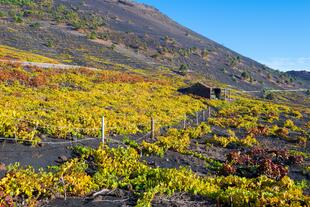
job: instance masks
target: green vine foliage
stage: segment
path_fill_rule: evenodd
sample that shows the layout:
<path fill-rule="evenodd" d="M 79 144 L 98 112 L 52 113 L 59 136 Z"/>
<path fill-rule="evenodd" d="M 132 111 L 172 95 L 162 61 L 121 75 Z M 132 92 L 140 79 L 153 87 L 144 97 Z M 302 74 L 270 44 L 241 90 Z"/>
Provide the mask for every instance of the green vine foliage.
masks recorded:
<path fill-rule="evenodd" d="M 38 204 L 39 200 L 52 197 L 55 193 L 62 194 L 66 193 L 70 196 L 83 196 L 103 188 L 113 189 L 115 188 L 130 189 L 140 196 L 136 206 L 150 206 L 155 195 L 165 195 L 170 196 L 177 192 L 186 192 L 195 195 L 205 196 L 215 201 L 218 200 L 224 204 L 229 204 L 231 201 L 234 206 L 246 206 L 250 204 L 254 206 L 262 206 L 266 205 L 277 206 L 306 206 L 310 204 L 309 197 L 303 195 L 303 189 L 306 183 L 296 183 L 288 177 L 284 177 L 278 181 L 269 178 L 265 176 L 249 179 L 236 176 L 229 176 L 201 177 L 186 168 L 175 169 L 153 168 L 148 166 L 139 160 L 140 156 L 136 150 L 132 148 L 110 148 L 101 146 L 100 148 L 94 149 L 79 147 L 76 150 L 79 156 L 48 172 L 44 171 L 35 172 L 32 168 L 21 168 L 17 166 L 12 166 L 6 176 L 0 180 L 0 189 L 5 189 L 4 193 L 11 196 L 17 202 L 26 202 L 29 206 Z M 86 173 L 87 169 L 92 169 L 97 172 L 91 176 Z"/>
<path fill-rule="evenodd" d="M 182 153 L 186 152 L 188 147 L 190 144 L 190 140 L 193 139 L 197 139 L 211 132 L 211 128 L 206 123 L 202 123 L 199 126 L 195 127 L 187 128 L 189 129 L 180 130 L 173 128 L 169 129 L 167 133 L 166 134 L 162 136 L 158 136 L 156 142 L 152 143 L 143 142 L 141 146 L 143 150 L 147 153 L 152 154 L 156 154 L 160 156 L 163 156 L 166 151 L 170 149 Z"/>
<path fill-rule="evenodd" d="M 100 136 L 101 116 L 104 115 L 106 120 L 106 134 L 132 134 L 140 132 L 144 133 L 150 131 L 150 120 L 152 115 L 156 120 L 156 127 L 167 126 L 178 123 L 186 113 L 190 114 L 200 110 L 204 107 L 203 101 L 177 92 L 178 85 L 183 83 L 179 80 L 166 78 L 161 76 L 149 78 L 142 74 L 132 72 L 98 71 L 87 69 L 70 69 L 66 70 L 34 68 L 26 71 L 21 66 L 2 63 L 0 67 L 0 136 L 30 140 L 40 140 L 41 135 L 46 135 L 59 138 L 67 138 L 89 136 L 96 137 Z M 175 86 L 171 86 L 170 82 L 176 82 Z"/>

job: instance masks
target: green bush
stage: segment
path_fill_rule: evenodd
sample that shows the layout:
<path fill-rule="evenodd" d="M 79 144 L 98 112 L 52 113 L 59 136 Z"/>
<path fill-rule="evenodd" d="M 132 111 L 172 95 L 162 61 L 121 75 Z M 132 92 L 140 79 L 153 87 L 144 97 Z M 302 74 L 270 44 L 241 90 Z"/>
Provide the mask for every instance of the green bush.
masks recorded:
<path fill-rule="evenodd" d="M 265 99 L 271 100 L 275 100 L 273 99 L 275 98 L 273 93 L 268 93 L 267 95 L 266 93 Z"/>
<path fill-rule="evenodd" d="M 40 27 L 40 23 L 36 22 L 32 23 L 29 25 L 30 27 L 36 29 L 34 28 L 39 28 Z"/>
<path fill-rule="evenodd" d="M 55 45 L 54 44 L 53 40 L 48 40 L 46 45 L 47 47 L 51 48 Z"/>
<path fill-rule="evenodd" d="M 92 40 L 97 39 L 97 35 L 96 32 L 92 31 L 93 32 L 89 33 L 87 37 Z"/>
<path fill-rule="evenodd" d="M 241 73 L 241 77 L 244 79 L 249 79 L 250 77 L 249 73 L 245 71 Z"/>
<path fill-rule="evenodd" d="M 17 23 L 22 23 L 23 21 L 22 17 L 20 16 L 22 15 L 16 14 L 14 17 L 14 21 Z"/>
<path fill-rule="evenodd" d="M 179 71 L 182 75 L 186 75 L 188 71 L 188 66 L 184 64 L 182 64 L 179 69 Z"/>
<path fill-rule="evenodd" d="M 5 16 L 4 12 L 0 11 L 0 18 Z"/>
<path fill-rule="evenodd" d="M 22 6 L 26 5 L 30 5 L 35 2 L 32 0 L 0 0 L 0 4 L 16 5 Z"/>

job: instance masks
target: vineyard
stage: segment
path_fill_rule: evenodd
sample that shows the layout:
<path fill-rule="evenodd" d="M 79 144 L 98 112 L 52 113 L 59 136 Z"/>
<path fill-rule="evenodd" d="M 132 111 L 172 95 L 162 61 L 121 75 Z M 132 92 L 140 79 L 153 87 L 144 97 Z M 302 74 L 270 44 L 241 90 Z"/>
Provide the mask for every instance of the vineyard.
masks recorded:
<path fill-rule="evenodd" d="M 189 96 L 185 96 L 177 93 L 177 86 L 182 84 L 181 80 L 172 80 L 163 77 L 151 78 L 139 74 L 128 72 L 96 71 L 88 69 L 66 70 L 30 68 L 26 69 L 15 64 L 1 63 L 0 78 L 0 103 L 0 136 L 4 137 L 38 141 L 43 136 L 68 139 L 75 137 L 80 138 L 87 136 L 97 137 L 100 135 L 101 119 L 102 114 L 107 118 L 107 134 L 129 134 L 142 133 L 150 131 L 150 120 L 153 116 L 156 120 L 156 127 L 173 125 L 183 119 L 185 114 L 190 114 L 203 108 L 203 101 Z M 178 81 L 172 86 L 173 81 Z"/>
<path fill-rule="evenodd" d="M 267 65 L 259 63 L 183 26 L 152 6 L 132 0 L 0 0 L 0 207 L 97 207 L 101 206 L 172 207 L 310 207 L 310 73 L 306 71 L 296 71 L 274 70 Z M 212 3 L 209 15 L 217 14 L 216 8 L 220 8 L 221 18 L 201 18 L 205 24 L 214 23 L 221 33 L 223 25 L 215 23 L 230 13 L 224 12 L 227 5 Z M 246 20 L 255 29 L 262 25 L 272 25 L 271 15 L 278 15 L 273 20 L 281 23 L 284 5 L 280 5 L 277 12 L 262 14 L 267 24 L 256 25 L 250 18 Z M 189 10 L 204 9 L 202 0 Z M 234 3 L 234 9 L 245 9 L 249 5 Z M 303 15 L 300 7 L 301 15 L 290 15 L 290 23 Z M 175 15 L 181 6 L 179 1 L 173 8 Z M 241 25 L 243 20 L 231 22 L 232 24 Z M 299 11 L 296 3 L 292 12 Z M 268 32 L 270 38 L 277 33 Z M 287 64 L 290 69 L 299 67 Z M 231 36 L 227 41 L 233 41 Z"/>
<path fill-rule="evenodd" d="M 42 69 L 34 67 L 25 67 L 11 63 L 1 63 L 0 78 L 1 101 L 0 120 L 0 133 L 2 137 L 17 138 L 27 141 L 32 140 L 34 144 L 47 137 L 66 139 L 100 136 L 100 119 L 103 114 L 108 119 L 106 133 L 111 136 L 120 134 L 126 136 L 117 147 L 110 147 L 108 143 L 95 148 L 77 145 L 72 147 L 72 157 L 46 169 L 36 169 L 15 164 L 4 166 L 6 173 L 0 181 L 0 206 L 40 206 L 55 198 L 65 199 L 74 197 L 91 198 L 100 196 L 104 199 L 112 192 L 118 190 L 123 193 L 117 196 L 121 202 L 136 206 L 154 206 L 158 200 L 166 200 L 185 206 L 184 202 L 199 203 L 195 200 L 183 200 L 177 196 L 184 193 L 198 197 L 201 205 L 226 206 L 310 206 L 308 181 L 309 175 L 309 152 L 307 146 L 309 140 L 310 120 L 309 110 L 301 108 L 297 109 L 287 106 L 259 100 L 234 96 L 232 101 L 214 100 L 205 100 L 177 93 L 177 88 L 184 86 L 183 78 L 173 78 L 163 74 L 152 75 L 129 71 L 112 71 L 83 69 Z M 213 109 L 207 120 L 174 128 L 183 121 L 185 115 L 193 115 L 209 106 Z M 131 139 L 125 135 L 150 132 L 150 117 L 156 120 L 156 135 L 154 139 L 148 136 L 141 140 Z M 158 129 L 164 126 L 166 130 L 162 132 Z"/>
<path fill-rule="evenodd" d="M 177 192 L 184 192 L 201 196 L 208 200 L 216 201 L 222 205 L 247 206 L 247 205 L 260 206 L 268 205 L 273 206 L 308 206 L 310 201 L 309 197 L 303 194 L 303 190 L 307 187 L 307 181 L 297 182 L 288 177 L 288 166 L 292 164 L 303 165 L 305 156 L 283 150 L 267 150 L 256 147 L 244 153 L 233 151 L 227 155 L 227 163 L 221 163 L 189 149 L 191 140 L 201 139 L 212 132 L 211 127 L 204 123 L 198 126 L 179 131 L 171 129 L 154 143 L 143 142 L 140 144 L 126 140 L 127 147 L 111 148 L 107 146 L 100 146 L 96 149 L 79 146 L 74 147 L 75 157 L 59 166 L 54 166 L 48 171 L 42 171 L 37 172 L 31 167 L 25 168 L 14 165 L 10 166 L 6 175 L 0 182 L 2 206 L 14 206 L 15 202 L 23 202 L 30 206 L 38 205 L 41 201 L 59 195 L 68 196 L 87 196 L 104 189 L 121 189 L 130 191 L 136 199 L 136 206 L 150 206 L 155 196 L 171 196 Z M 170 168 L 150 167 L 145 161 L 141 161 L 141 154 L 155 153 L 159 156 L 165 156 L 167 150 L 171 150 L 196 157 L 206 161 L 205 167 L 211 169 L 215 172 L 215 176 L 200 176 L 186 167 L 176 168 Z"/>
<path fill-rule="evenodd" d="M 48 154 L 53 154 L 56 149 L 41 145 L 46 140 L 56 141 L 82 140 L 101 137 L 101 117 L 105 116 L 106 122 L 105 134 L 108 138 L 106 143 L 92 148 L 86 144 L 57 145 L 57 148 L 68 148 L 72 156 L 63 158 L 54 165 L 44 166 L 39 169 L 17 163 L 4 164 L 0 161 L 0 207 L 53 205 L 54 200 L 61 202 L 60 206 L 67 206 L 69 198 L 77 205 L 77 199 L 82 198 L 82 206 L 88 202 L 106 202 L 134 206 L 310 206 L 309 186 L 310 166 L 309 140 L 310 136 L 310 112 L 308 108 L 279 104 L 245 95 L 237 91 L 233 93 L 232 100 L 208 100 L 179 93 L 178 89 L 187 86 L 190 81 L 184 76 L 174 76 L 167 70 L 155 73 L 121 67 L 116 70 L 95 70 L 86 68 L 58 69 L 49 69 L 32 66 L 24 66 L 11 60 L 57 63 L 53 60 L 5 46 L 0 46 L 0 58 L 7 60 L 0 63 L 0 119 L 1 155 L 8 156 L 5 151 L 18 145 L 31 143 L 29 150 L 40 148 Z M 149 136 L 151 119 L 155 120 L 154 137 Z M 112 144 L 111 140 L 118 141 Z M 15 139 L 19 141 L 11 143 Z"/>

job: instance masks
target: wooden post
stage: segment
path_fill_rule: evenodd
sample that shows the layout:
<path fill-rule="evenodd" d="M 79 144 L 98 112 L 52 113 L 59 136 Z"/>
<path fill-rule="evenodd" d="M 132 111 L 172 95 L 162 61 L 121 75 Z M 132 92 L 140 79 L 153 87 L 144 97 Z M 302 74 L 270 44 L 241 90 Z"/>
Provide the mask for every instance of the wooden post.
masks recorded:
<path fill-rule="evenodd" d="M 196 124 L 198 127 L 199 123 L 199 112 L 196 112 Z"/>
<path fill-rule="evenodd" d="M 226 87 L 224 90 L 224 100 L 226 101 L 227 92 L 226 91 Z"/>
<path fill-rule="evenodd" d="M 155 137 L 155 122 L 153 117 L 151 117 L 151 139 L 154 139 Z"/>
<path fill-rule="evenodd" d="M 102 124 L 101 128 L 102 136 L 102 143 L 104 146 L 105 140 L 105 129 L 104 116 L 102 116 Z"/>
<path fill-rule="evenodd" d="M 229 101 L 231 101 L 231 90 L 229 90 Z"/>
<path fill-rule="evenodd" d="M 187 116 L 185 115 L 183 122 L 183 128 L 186 129 L 186 122 Z"/>
<path fill-rule="evenodd" d="M 208 110 L 208 117 L 212 116 L 211 115 L 211 107 L 209 105 Z"/>
<path fill-rule="evenodd" d="M 220 201 L 218 197 L 217 200 L 216 207 L 220 207 Z"/>
<path fill-rule="evenodd" d="M 229 102 L 230 99 L 230 89 L 228 89 L 227 94 L 227 98 Z"/>
<path fill-rule="evenodd" d="M 61 176 L 60 181 L 60 182 L 63 186 L 64 192 L 64 199 L 66 202 L 67 198 L 67 194 L 65 181 L 63 176 Z"/>

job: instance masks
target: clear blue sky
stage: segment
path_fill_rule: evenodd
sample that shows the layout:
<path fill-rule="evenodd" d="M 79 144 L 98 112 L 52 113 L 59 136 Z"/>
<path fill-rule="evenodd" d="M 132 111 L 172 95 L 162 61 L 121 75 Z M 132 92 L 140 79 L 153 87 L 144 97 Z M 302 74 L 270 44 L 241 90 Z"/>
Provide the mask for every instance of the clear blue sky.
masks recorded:
<path fill-rule="evenodd" d="M 167 15 L 176 21 L 193 30 L 215 41 L 248 57 L 252 58 L 273 68 L 278 69 L 283 71 L 292 69 L 297 70 L 306 70 L 310 71 L 310 0 L 136 0 L 140 2 L 154 6 Z"/>

